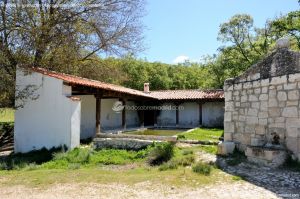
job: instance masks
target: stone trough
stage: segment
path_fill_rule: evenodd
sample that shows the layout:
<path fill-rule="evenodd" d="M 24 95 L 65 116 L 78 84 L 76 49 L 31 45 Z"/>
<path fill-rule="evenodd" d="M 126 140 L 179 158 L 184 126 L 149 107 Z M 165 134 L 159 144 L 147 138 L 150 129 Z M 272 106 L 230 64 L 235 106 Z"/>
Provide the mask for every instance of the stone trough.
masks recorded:
<path fill-rule="evenodd" d="M 164 136 L 144 135 L 140 135 L 120 134 L 115 134 L 101 133 L 96 136 L 93 141 L 94 145 L 94 147 L 98 149 L 109 148 L 120 149 L 137 150 L 145 148 L 155 142 L 176 142 L 177 140 L 177 136 Z"/>
<path fill-rule="evenodd" d="M 272 146 L 247 146 L 245 153 L 245 156 L 246 154 L 248 160 L 251 162 L 258 163 L 256 164 L 272 167 L 276 167 L 281 166 L 285 162 L 287 157 L 287 153 L 285 149 L 281 148 L 277 148 Z"/>

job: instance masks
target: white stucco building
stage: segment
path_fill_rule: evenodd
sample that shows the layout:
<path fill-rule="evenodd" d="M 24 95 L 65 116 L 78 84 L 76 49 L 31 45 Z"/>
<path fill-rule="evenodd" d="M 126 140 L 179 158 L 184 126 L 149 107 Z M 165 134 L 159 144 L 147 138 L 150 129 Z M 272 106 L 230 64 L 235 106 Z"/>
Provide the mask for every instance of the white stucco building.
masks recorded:
<path fill-rule="evenodd" d="M 149 91 L 149 85 L 145 83 L 145 91 L 140 91 L 102 82 L 50 71 L 44 69 L 36 68 L 25 69 L 18 68 L 16 78 L 16 104 L 18 108 L 15 114 L 15 129 L 14 133 L 15 145 L 15 152 L 27 152 L 36 149 L 58 147 L 64 145 L 69 148 L 74 148 L 80 144 L 80 140 L 94 137 L 97 132 L 105 132 L 113 130 L 125 130 L 129 128 L 151 127 L 186 128 L 190 128 L 199 126 L 214 127 L 223 126 L 224 104 L 224 98 L 223 91 L 219 90 L 211 90 L 207 91 L 195 90 L 183 90 Z M 112 110 L 120 100 L 125 107 L 120 111 Z M 160 107 L 168 107 L 162 110 Z"/>

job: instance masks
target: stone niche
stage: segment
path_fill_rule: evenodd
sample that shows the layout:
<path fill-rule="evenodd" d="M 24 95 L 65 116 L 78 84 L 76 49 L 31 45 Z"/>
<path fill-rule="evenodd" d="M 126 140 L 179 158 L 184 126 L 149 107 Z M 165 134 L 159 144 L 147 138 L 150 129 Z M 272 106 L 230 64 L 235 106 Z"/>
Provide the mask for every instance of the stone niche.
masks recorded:
<path fill-rule="evenodd" d="M 277 44 L 277 48 L 258 63 L 249 68 L 245 73 L 238 77 L 226 80 L 224 85 L 225 99 L 224 132 L 224 141 L 230 142 L 234 142 L 238 150 L 245 151 L 249 160 L 278 166 L 283 163 L 288 153 L 295 159 L 300 160 L 300 105 L 299 101 L 300 97 L 300 53 L 292 51 L 288 48 L 288 41 L 283 39 Z"/>

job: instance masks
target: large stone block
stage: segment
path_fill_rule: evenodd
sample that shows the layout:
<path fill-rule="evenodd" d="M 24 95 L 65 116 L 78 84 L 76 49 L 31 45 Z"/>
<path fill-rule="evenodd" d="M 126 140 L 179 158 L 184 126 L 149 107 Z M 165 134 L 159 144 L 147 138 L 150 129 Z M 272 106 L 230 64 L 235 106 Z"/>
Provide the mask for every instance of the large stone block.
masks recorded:
<path fill-rule="evenodd" d="M 298 115 L 298 108 L 296 107 L 286 107 L 283 109 L 282 116 L 285 117 L 293 117 L 291 118 L 296 117 L 297 119 Z"/>
<path fill-rule="evenodd" d="M 260 102 L 252 102 L 251 104 L 251 108 L 258 109 L 260 108 Z"/>
<path fill-rule="evenodd" d="M 291 151 L 296 154 L 298 153 L 298 140 L 294 138 L 289 137 L 287 138 L 286 139 L 286 145 L 287 149 Z"/>
<path fill-rule="evenodd" d="M 267 101 L 263 101 L 261 102 L 260 103 L 260 110 L 263 111 L 268 111 L 268 102 Z"/>
<path fill-rule="evenodd" d="M 289 91 L 288 94 L 288 99 L 291 100 L 299 100 L 299 91 L 297 90 L 291 90 L 293 91 Z"/>
<path fill-rule="evenodd" d="M 268 119 L 259 119 L 259 125 L 267 125 L 268 123 Z"/>
<path fill-rule="evenodd" d="M 268 109 L 268 113 L 269 117 L 276 117 L 280 116 L 281 113 L 280 108 L 272 108 L 274 107 Z"/>
<path fill-rule="evenodd" d="M 228 155 L 233 153 L 235 148 L 235 143 L 233 142 L 224 141 L 226 142 L 222 142 L 218 144 L 218 154 L 221 155 Z"/>
<path fill-rule="evenodd" d="M 268 96 L 269 98 L 268 94 L 262 94 L 259 96 L 259 100 L 262 101 L 268 100 Z"/>
<path fill-rule="evenodd" d="M 234 102 L 225 102 L 225 111 L 234 111 Z"/>
<path fill-rule="evenodd" d="M 300 128 L 296 127 L 287 127 L 286 131 L 287 129 L 287 136 L 291 138 L 296 138 L 300 137 Z"/>
<path fill-rule="evenodd" d="M 271 98 L 269 97 L 268 103 L 268 107 L 278 107 L 278 103 L 276 99 L 275 98 Z"/>
<path fill-rule="evenodd" d="M 286 106 L 298 106 L 299 102 L 300 101 L 296 100 L 290 101 L 290 100 L 286 102 Z"/>
<path fill-rule="evenodd" d="M 224 141 L 232 141 L 233 140 L 233 136 L 231 135 L 234 133 L 224 133 Z"/>
<path fill-rule="evenodd" d="M 266 127 L 261 125 L 259 125 L 255 127 L 255 133 L 260 135 L 264 135 L 266 132 Z"/>
<path fill-rule="evenodd" d="M 286 125 L 287 129 L 289 127 L 299 127 L 300 129 L 300 119 L 298 118 L 286 118 Z"/>
<path fill-rule="evenodd" d="M 243 102 L 247 102 L 248 98 L 248 96 L 247 95 L 243 95 L 242 94 L 241 99 L 242 104 Z"/>
<path fill-rule="evenodd" d="M 297 83 L 287 83 L 285 84 L 284 85 L 284 90 L 287 90 L 296 89 L 297 85 Z"/>
<path fill-rule="evenodd" d="M 255 95 L 249 95 L 249 100 L 250 102 L 257 101 L 258 101 L 258 97 Z"/>
<path fill-rule="evenodd" d="M 232 91 L 227 91 L 224 93 L 225 97 L 226 102 L 227 101 L 231 101 L 232 99 Z"/>
<path fill-rule="evenodd" d="M 264 87 L 269 86 L 269 79 L 265 79 L 261 80 L 261 86 Z"/>
<path fill-rule="evenodd" d="M 232 112 L 227 111 L 226 113 L 225 111 L 224 117 L 224 121 L 227 122 L 233 121 L 232 120 Z"/>
<path fill-rule="evenodd" d="M 235 125 L 234 122 L 224 122 L 224 132 L 227 133 L 234 133 L 235 129 Z"/>
<path fill-rule="evenodd" d="M 245 133 L 250 134 L 254 134 L 255 132 L 255 125 L 245 125 Z"/>
<path fill-rule="evenodd" d="M 282 76 L 280 77 L 273 77 L 270 83 L 270 85 L 275 85 L 282 84 L 287 82 L 287 80 L 286 76 Z"/>
<path fill-rule="evenodd" d="M 277 95 L 277 99 L 280 101 L 286 101 L 287 99 L 287 97 L 286 92 L 282 91 L 279 91 Z"/>
<path fill-rule="evenodd" d="M 258 88 L 254 89 L 254 94 L 260 94 L 261 92 L 261 88 Z"/>
<path fill-rule="evenodd" d="M 252 116 L 257 116 L 258 114 L 258 109 L 250 108 L 249 107 L 247 114 L 247 115 Z"/>
<path fill-rule="evenodd" d="M 258 117 L 259 119 L 264 118 L 268 118 L 268 112 L 264 111 L 266 112 L 259 112 Z"/>
<path fill-rule="evenodd" d="M 264 94 L 268 93 L 268 87 L 262 87 L 262 93 Z"/>
<path fill-rule="evenodd" d="M 297 74 L 293 74 L 289 75 L 289 82 L 293 83 L 294 82 L 299 82 L 300 80 L 300 73 L 295 73 Z"/>
<path fill-rule="evenodd" d="M 258 124 L 258 117 L 252 116 L 247 116 L 247 118 L 246 123 L 251 125 L 252 124 Z"/>

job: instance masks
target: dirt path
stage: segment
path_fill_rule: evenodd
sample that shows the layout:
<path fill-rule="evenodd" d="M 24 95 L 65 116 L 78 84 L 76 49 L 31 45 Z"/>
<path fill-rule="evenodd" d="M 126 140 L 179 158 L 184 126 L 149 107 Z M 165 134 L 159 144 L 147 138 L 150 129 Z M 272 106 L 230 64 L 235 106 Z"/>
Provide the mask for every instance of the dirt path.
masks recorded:
<path fill-rule="evenodd" d="M 56 184 L 46 189 L 34 188 L 29 188 L 22 186 L 0 187 L 1 199 L 14 199 L 18 198 L 27 199 L 58 199 L 56 198 L 65 199 L 74 199 L 78 198 L 82 199 L 105 198 L 119 199 L 136 198 L 170 198 L 175 199 L 190 198 L 209 198 L 236 199 L 240 198 L 255 199 L 267 199 L 279 198 L 274 194 L 267 190 L 244 181 L 241 181 L 230 184 L 223 184 L 206 186 L 192 189 L 193 188 L 177 188 L 145 182 L 129 186 L 130 185 L 116 184 L 96 184 L 92 183 L 84 184 Z"/>

